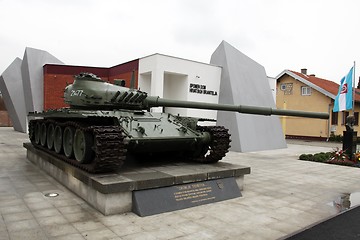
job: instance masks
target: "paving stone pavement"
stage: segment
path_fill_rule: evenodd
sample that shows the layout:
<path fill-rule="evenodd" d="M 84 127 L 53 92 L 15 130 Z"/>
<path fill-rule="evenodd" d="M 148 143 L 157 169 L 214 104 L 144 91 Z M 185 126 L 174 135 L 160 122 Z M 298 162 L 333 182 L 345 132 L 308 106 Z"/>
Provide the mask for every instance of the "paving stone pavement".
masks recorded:
<path fill-rule="evenodd" d="M 334 203 L 344 193 L 360 193 L 360 169 L 296 160 L 301 153 L 313 153 L 332 150 L 333 146 L 328 145 L 318 146 L 301 145 L 293 142 L 284 149 L 245 153 L 230 152 L 224 161 L 252 167 L 251 174 L 245 176 L 245 185 L 242 197 L 212 204 L 146 217 L 139 217 L 132 213 L 105 216 L 98 212 L 55 180 L 36 167 L 26 159 L 26 150 L 21 145 L 28 140 L 26 134 L 15 132 L 10 128 L 0 128 L 0 240 L 7 239 L 120 239 L 128 240 L 145 239 L 175 239 L 179 240 L 192 239 L 278 239 L 338 213 L 338 209 Z M 43 195 L 56 191 L 60 196 L 51 198 Z"/>

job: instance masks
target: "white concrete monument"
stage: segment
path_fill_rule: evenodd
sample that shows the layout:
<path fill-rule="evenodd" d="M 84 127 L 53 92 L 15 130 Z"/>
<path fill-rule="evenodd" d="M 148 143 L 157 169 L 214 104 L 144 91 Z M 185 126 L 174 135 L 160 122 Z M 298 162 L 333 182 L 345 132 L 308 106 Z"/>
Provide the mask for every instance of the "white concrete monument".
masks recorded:
<path fill-rule="evenodd" d="M 211 60 L 211 64 L 220 65 L 222 69 L 219 98 L 219 103 L 228 104 L 259 106 L 276 108 L 269 83 L 264 67 L 239 51 L 224 40 L 218 47 L 212 55 Z M 217 125 L 223 125 L 230 129 L 232 137 L 231 150 L 241 152 L 286 148 L 286 144 L 278 116 L 264 116 L 226 112 L 218 111 L 217 120 Z"/>
<path fill-rule="evenodd" d="M 43 111 L 44 101 L 44 91 L 43 66 L 46 64 L 64 64 L 62 62 L 52 55 L 45 51 L 37 49 L 27 47 L 24 54 L 23 61 L 21 68 L 25 97 L 26 111 L 29 112 L 39 111 Z"/>
<path fill-rule="evenodd" d="M 3 95 L 4 102 L 8 112 L 13 124 L 14 130 L 21 132 L 26 132 L 26 117 L 25 102 L 24 97 L 23 86 L 20 66 L 21 68 L 22 61 L 20 58 L 16 58 L 8 67 L 2 74 L 0 77 L 0 89 Z"/>
<path fill-rule="evenodd" d="M 16 131 L 25 132 L 27 131 L 26 121 L 28 112 L 39 111 L 43 110 L 44 93 L 43 82 L 43 66 L 50 63 L 63 64 L 61 61 L 47 52 L 42 50 L 30 48 L 26 47 L 23 60 L 16 58 L 10 66 L 4 71 L 0 77 L 0 89 L 4 97 L 4 102 L 10 117 L 13 123 L 14 128 Z"/>

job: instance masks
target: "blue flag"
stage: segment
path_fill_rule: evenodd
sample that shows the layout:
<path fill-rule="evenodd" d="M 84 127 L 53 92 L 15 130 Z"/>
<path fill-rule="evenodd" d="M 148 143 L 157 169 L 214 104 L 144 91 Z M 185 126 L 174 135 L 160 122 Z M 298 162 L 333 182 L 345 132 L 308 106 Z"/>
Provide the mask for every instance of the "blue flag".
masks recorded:
<path fill-rule="evenodd" d="M 335 99 L 334 105 L 333 112 L 337 112 L 352 109 L 353 105 L 353 94 L 352 90 L 353 70 L 354 67 L 352 67 L 347 75 L 341 79 L 341 83 L 340 84 L 338 93 Z"/>

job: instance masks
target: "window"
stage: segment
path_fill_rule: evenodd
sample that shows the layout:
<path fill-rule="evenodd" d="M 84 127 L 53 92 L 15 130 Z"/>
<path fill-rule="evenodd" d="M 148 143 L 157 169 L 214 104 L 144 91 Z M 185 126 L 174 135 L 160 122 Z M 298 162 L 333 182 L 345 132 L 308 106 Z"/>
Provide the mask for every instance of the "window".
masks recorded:
<path fill-rule="evenodd" d="M 311 88 L 307 86 L 303 86 L 302 88 L 301 86 L 301 95 L 304 96 L 310 96 L 311 94 Z"/>
<path fill-rule="evenodd" d="M 281 84 L 280 87 L 281 91 L 285 91 L 286 89 L 286 84 Z"/>
<path fill-rule="evenodd" d="M 331 119 L 331 125 L 338 125 L 338 112 L 332 112 Z"/>
<path fill-rule="evenodd" d="M 346 123 L 346 119 L 348 115 L 349 117 L 349 112 L 345 111 L 343 113 L 342 121 L 342 125 L 345 125 Z"/>

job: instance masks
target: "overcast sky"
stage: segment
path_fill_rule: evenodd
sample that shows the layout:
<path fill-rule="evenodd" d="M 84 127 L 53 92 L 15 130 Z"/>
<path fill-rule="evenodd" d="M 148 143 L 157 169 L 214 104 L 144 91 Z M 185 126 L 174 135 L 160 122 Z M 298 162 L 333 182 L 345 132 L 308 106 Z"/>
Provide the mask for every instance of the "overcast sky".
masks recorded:
<path fill-rule="evenodd" d="M 268 76 L 275 77 L 285 69 L 298 71 L 302 68 L 307 68 L 309 74 L 313 73 L 320 77 L 338 82 L 349 70 L 356 60 L 356 82 L 360 73 L 360 0 L 176 0 L 6 0 L 0 0 L 0 75 L 16 57 L 23 58 L 25 47 L 29 47 L 45 50 L 67 64 L 87 66 L 108 67 L 152 54 L 159 53 L 209 63 L 211 55 L 223 39 L 265 67 Z"/>

